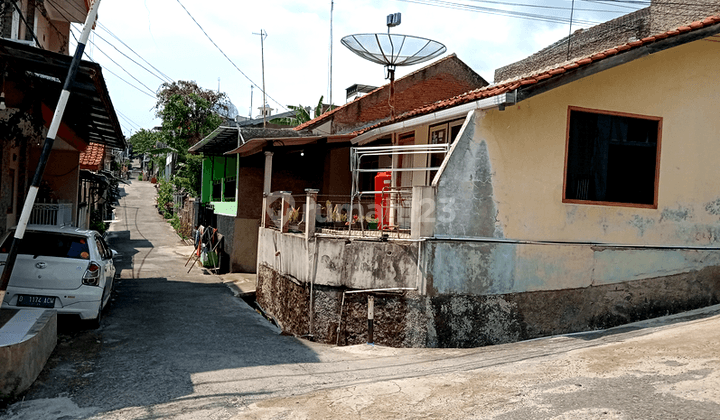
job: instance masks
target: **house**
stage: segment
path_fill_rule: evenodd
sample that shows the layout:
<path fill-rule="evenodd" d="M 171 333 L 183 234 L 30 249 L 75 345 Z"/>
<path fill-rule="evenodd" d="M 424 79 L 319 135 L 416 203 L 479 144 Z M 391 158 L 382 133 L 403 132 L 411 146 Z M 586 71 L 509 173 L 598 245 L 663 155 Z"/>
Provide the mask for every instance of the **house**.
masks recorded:
<path fill-rule="evenodd" d="M 17 9 L 9 2 L 2 2 L 0 52 L 0 86 L 4 100 L 0 110 L 0 136 L 2 157 L 0 161 L 0 209 L 0 233 L 17 224 L 20 211 L 40 157 L 42 145 L 72 59 L 68 54 L 70 23 L 84 22 L 90 3 L 84 0 L 73 0 L 68 2 L 47 1 L 43 3 L 28 1 L 16 2 Z M 44 175 L 35 210 L 44 211 L 50 207 L 56 224 L 71 223 L 75 225 L 86 223 L 87 208 L 82 205 L 82 200 L 80 156 L 92 143 L 105 147 L 123 149 L 127 146 L 99 65 L 83 61 L 80 66 Z"/>
<path fill-rule="evenodd" d="M 218 230 L 225 237 L 226 270 L 237 272 L 257 272 L 258 228 L 268 223 L 281 223 L 279 207 L 295 209 L 297 229 L 305 221 L 302 203 L 306 202 L 306 190 L 315 191 L 314 199 L 335 204 L 320 212 L 326 219 L 335 206 L 347 207 L 352 189 L 352 178 L 350 170 L 350 141 L 361 127 L 376 124 L 389 119 L 388 97 L 389 89 L 388 84 L 293 129 L 259 128 L 256 122 L 244 122 L 220 127 L 188 150 L 193 153 L 203 153 L 203 170 L 202 202 L 213 205 Z M 486 86 L 486 82 L 453 54 L 411 73 L 395 81 L 395 107 L 400 112 L 443 100 L 466 91 Z M 370 162 L 376 167 L 381 161 Z"/>
<path fill-rule="evenodd" d="M 390 230 L 349 235 L 320 233 L 310 227 L 304 236 L 261 227 L 258 250 L 257 302 L 286 332 L 330 343 L 354 344 L 370 341 L 385 345 L 415 347 L 471 347 L 602 328 L 720 303 L 720 195 L 714 181 L 720 174 L 716 162 L 720 156 L 720 128 L 715 109 L 720 105 L 720 86 L 716 83 L 720 61 L 720 7 L 716 2 L 695 2 L 689 8 L 654 0 L 648 8 L 577 33 L 522 61 L 497 70 L 494 84 L 400 114 L 394 119 L 358 129 L 351 151 L 354 160 L 380 154 L 392 155 L 390 189 L 409 188 L 409 210 L 403 215 L 398 197 L 374 190 L 391 216 Z M 401 159 L 423 143 L 450 144 L 440 160 L 426 150 L 410 159 Z M 352 163 L 353 179 L 362 178 L 362 166 Z M 373 339 L 368 338 L 369 319 L 374 327 Z M 360 206 L 350 212 L 370 211 Z"/>

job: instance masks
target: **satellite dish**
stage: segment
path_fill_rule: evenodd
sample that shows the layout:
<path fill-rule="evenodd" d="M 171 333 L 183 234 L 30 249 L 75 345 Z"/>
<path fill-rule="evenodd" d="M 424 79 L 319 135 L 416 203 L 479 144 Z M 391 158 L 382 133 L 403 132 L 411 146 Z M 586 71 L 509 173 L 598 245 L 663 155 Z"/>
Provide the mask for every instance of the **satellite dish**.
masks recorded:
<path fill-rule="evenodd" d="M 447 49 L 443 44 L 429 39 L 408 35 L 377 33 L 373 34 L 358 34 L 345 36 L 341 39 L 341 43 L 357 55 L 367 60 L 389 67 L 412 65 L 421 63 L 432 59 L 444 53 Z"/>
<path fill-rule="evenodd" d="M 390 80 L 390 100 L 391 118 L 394 117 L 393 99 L 394 95 L 394 74 L 396 66 L 405 66 L 417 64 L 430 60 L 446 52 L 446 48 L 442 43 L 425 38 L 407 35 L 391 34 L 390 28 L 399 25 L 401 20 L 399 12 L 387 16 L 388 33 L 362 34 L 349 35 L 342 38 L 341 43 L 357 55 L 372 62 L 385 66 Z"/>

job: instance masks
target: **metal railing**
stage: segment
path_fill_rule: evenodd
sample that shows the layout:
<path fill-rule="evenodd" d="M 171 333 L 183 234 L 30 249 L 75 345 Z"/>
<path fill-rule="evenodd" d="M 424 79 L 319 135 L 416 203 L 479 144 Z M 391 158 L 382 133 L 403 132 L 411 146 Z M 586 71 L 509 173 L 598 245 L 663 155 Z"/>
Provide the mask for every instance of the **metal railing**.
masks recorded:
<path fill-rule="evenodd" d="M 50 225 L 59 226 L 66 226 L 72 224 L 72 215 L 73 203 L 36 203 L 33 207 L 29 221 L 30 224 Z"/>

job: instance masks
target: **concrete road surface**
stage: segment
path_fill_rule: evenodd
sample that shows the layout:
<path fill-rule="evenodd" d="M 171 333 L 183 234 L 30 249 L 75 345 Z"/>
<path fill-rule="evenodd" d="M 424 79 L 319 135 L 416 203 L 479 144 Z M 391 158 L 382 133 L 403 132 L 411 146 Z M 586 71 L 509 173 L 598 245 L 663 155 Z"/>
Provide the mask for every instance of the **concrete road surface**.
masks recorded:
<path fill-rule="evenodd" d="M 153 208 L 154 187 L 150 183 L 133 180 L 116 212 L 119 222 L 112 225 L 111 245 L 123 254 L 119 263 L 122 273 L 113 302 L 99 331 L 67 331 L 37 383 L 27 394 L 0 414 L 1 419 L 356 419 L 621 419 L 720 419 L 720 306 L 600 332 L 563 336 L 475 349 L 398 349 L 369 346 L 333 347 L 284 336 L 222 283 L 221 278 L 183 267 L 192 249 L 184 245 Z"/>

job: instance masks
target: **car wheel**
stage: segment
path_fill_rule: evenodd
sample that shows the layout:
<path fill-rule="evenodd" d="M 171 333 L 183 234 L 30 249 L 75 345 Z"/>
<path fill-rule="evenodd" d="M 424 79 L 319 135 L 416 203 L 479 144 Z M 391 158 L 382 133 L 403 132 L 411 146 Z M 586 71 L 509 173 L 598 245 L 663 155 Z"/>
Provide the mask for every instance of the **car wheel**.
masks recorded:
<path fill-rule="evenodd" d="M 98 313 L 97 317 L 95 319 L 91 319 L 89 324 L 91 329 L 97 329 L 101 326 L 102 320 L 103 308 L 104 294 L 103 292 L 103 296 L 102 296 L 99 304 Z"/>

